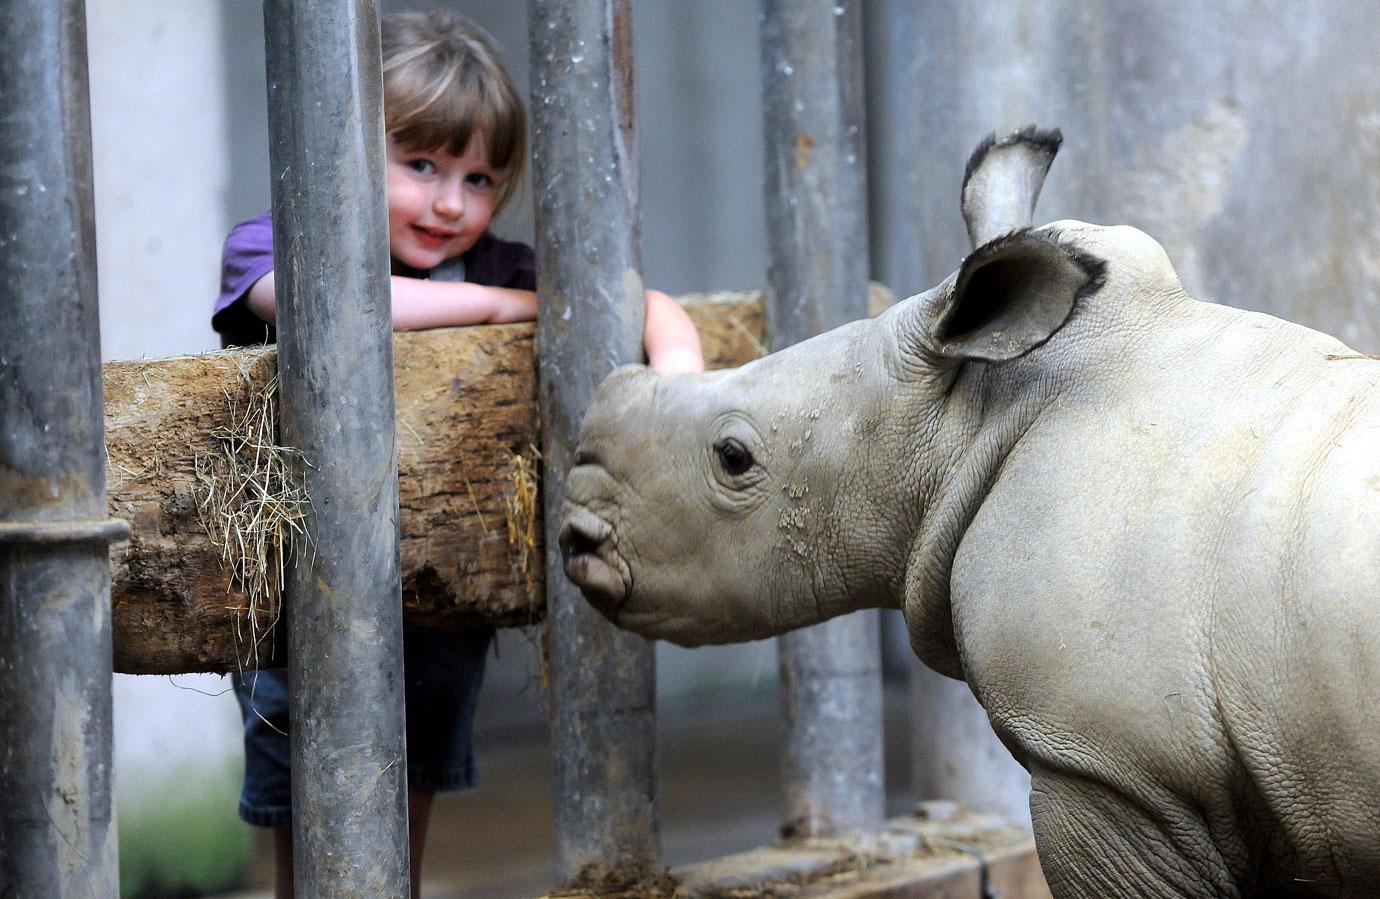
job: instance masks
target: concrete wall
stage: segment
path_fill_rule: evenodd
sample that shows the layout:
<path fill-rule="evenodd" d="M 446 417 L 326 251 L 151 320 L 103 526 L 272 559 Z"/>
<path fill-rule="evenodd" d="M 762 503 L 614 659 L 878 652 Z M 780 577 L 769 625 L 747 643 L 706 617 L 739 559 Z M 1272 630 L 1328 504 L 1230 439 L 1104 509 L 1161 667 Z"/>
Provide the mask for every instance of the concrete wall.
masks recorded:
<path fill-rule="evenodd" d="M 138 16 L 117 0 L 91 0 L 87 3 L 99 284 L 103 358 L 136 358 L 198 351 L 218 346 L 207 326 L 208 296 L 213 300 L 218 282 L 219 249 L 224 233 L 221 205 L 227 182 L 227 136 L 223 121 L 216 113 L 224 103 L 225 83 L 220 51 L 221 13 L 216 4 L 155 0 L 140 4 Z"/>
<path fill-rule="evenodd" d="M 1360 351 L 1376 352 L 1380 339 L 1380 61 L 1372 47 L 1380 23 L 1380 7 L 1337 0 L 1228 0 L 1210 4 L 1173 0 L 1149 4 L 1135 0 L 997 0 L 982 4 L 932 3 L 916 4 L 919 66 L 928 83 L 915 114 L 926 141 L 920 159 L 926 277 L 933 282 L 947 275 L 965 244 L 954 193 L 967 154 L 980 136 L 1035 121 L 1063 127 L 1067 142 L 1052 170 L 1039 216 L 1137 225 L 1163 243 L 1192 296 L 1273 314 L 1336 334 Z"/>

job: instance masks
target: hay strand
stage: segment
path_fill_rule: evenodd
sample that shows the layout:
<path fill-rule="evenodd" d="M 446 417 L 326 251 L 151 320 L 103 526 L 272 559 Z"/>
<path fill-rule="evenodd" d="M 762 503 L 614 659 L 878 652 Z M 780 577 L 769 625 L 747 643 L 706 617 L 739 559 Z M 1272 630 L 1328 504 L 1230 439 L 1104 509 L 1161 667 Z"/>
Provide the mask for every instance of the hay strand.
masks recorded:
<path fill-rule="evenodd" d="M 306 537 L 304 523 L 309 503 L 303 477 L 304 459 L 299 451 L 278 445 L 276 422 L 277 375 L 260 387 L 255 385 L 248 371 L 242 366 L 236 389 L 225 391 L 229 423 L 210 432 L 214 448 L 195 457 L 196 497 L 199 520 L 232 576 L 229 588 L 237 584 L 245 595 L 245 605 L 230 607 L 241 669 L 259 667 L 259 647 L 279 620 L 286 565 L 298 538 Z"/>
<path fill-rule="evenodd" d="M 518 563 L 524 577 L 529 594 L 534 593 L 535 585 L 532 570 L 532 563 L 537 547 L 538 478 L 536 465 L 541 459 L 541 453 L 534 447 L 529 447 L 530 455 L 514 454 L 510 461 L 512 466 L 508 476 L 512 488 L 505 498 L 505 513 L 509 545 L 518 550 Z"/>

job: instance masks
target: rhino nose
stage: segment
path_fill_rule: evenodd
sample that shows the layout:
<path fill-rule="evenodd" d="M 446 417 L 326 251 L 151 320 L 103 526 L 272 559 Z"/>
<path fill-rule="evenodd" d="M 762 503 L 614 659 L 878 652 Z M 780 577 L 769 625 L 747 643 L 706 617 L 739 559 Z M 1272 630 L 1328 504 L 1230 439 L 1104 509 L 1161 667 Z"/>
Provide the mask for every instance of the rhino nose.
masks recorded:
<path fill-rule="evenodd" d="M 601 546 L 611 534 L 611 528 L 602 519 L 585 509 L 577 507 L 565 509 L 558 539 L 562 554 L 568 565 L 572 556 L 597 553 Z"/>
<path fill-rule="evenodd" d="M 622 566 L 612 539 L 613 531 L 610 525 L 589 510 L 567 503 L 564 508 L 558 542 L 562 552 L 563 566 L 569 579 L 580 588 L 588 601 L 607 617 L 614 618 L 626 594 Z"/>

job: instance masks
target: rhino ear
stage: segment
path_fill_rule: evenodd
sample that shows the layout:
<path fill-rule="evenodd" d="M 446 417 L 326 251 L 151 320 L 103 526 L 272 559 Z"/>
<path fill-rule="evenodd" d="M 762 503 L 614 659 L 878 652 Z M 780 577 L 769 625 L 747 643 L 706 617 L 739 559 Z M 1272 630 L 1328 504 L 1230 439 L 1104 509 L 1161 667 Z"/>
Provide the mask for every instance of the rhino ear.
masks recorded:
<path fill-rule="evenodd" d="M 1065 323 L 1078 299 L 1099 289 L 1103 282 L 1103 261 L 1066 247 L 1045 232 L 1018 231 L 987 242 L 968 256 L 935 307 L 928 334 L 941 356 L 962 360 L 1003 361 L 1016 358 L 1043 344 Z"/>
<path fill-rule="evenodd" d="M 980 144 L 969 159 L 961 190 L 961 204 L 964 221 L 974 248 L 1017 229 L 1030 227 L 1044 180 L 1062 142 L 1062 133 L 1057 129 L 1045 130 L 1031 126 L 1000 139 L 992 134 Z"/>

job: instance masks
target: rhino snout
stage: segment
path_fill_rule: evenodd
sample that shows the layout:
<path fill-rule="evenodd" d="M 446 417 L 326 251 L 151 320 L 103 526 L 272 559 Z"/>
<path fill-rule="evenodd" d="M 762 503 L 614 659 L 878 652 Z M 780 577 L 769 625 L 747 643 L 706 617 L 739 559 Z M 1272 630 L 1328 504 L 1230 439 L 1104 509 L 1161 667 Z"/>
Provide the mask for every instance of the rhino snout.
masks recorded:
<path fill-rule="evenodd" d="M 612 527 L 601 518 L 588 510 L 567 503 L 563 513 L 558 540 L 562 553 L 564 570 L 571 581 L 579 587 L 588 601 L 607 617 L 613 620 L 626 597 L 625 569 L 616 549 Z"/>

